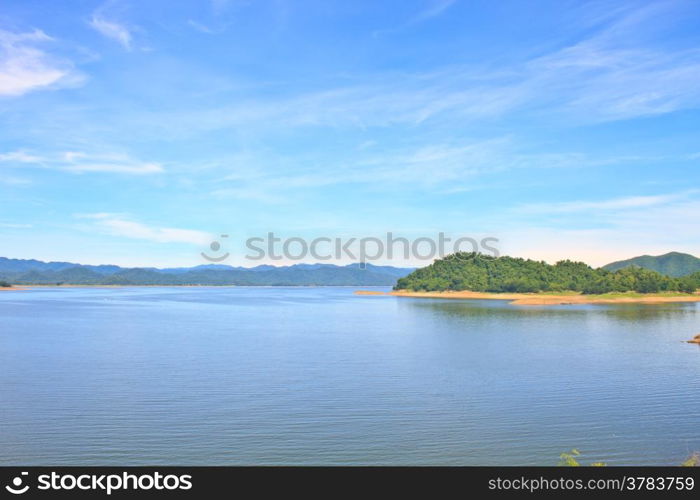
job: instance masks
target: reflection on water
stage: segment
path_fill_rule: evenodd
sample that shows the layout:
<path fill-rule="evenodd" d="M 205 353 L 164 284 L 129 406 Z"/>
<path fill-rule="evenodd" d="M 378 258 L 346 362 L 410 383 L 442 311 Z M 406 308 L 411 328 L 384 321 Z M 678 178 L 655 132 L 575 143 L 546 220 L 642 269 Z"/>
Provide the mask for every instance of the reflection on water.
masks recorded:
<path fill-rule="evenodd" d="M 591 459 L 616 464 L 676 464 L 700 445 L 696 427 L 700 417 L 700 349 L 683 342 L 700 331 L 698 304 L 513 306 L 504 301 L 472 301 L 355 296 L 352 288 L 150 288 L 54 289 L 0 293 L 0 401 L 0 464 L 555 464 L 561 452 L 577 446 Z"/>
<path fill-rule="evenodd" d="M 427 299 L 407 298 L 403 301 L 403 306 L 429 309 L 449 315 L 485 316 L 494 316 L 494 310 L 498 310 L 499 317 L 525 317 L 530 314 L 540 317 L 549 317 L 562 316 L 571 317 L 589 314 L 598 315 L 602 314 L 616 319 L 633 321 L 648 320 L 657 320 L 663 318 L 676 319 L 684 314 L 697 318 L 698 311 L 696 303 L 628 304 L 581 304 L 559 305 L 510 305 L 509 301 L 485 300 Z"/>

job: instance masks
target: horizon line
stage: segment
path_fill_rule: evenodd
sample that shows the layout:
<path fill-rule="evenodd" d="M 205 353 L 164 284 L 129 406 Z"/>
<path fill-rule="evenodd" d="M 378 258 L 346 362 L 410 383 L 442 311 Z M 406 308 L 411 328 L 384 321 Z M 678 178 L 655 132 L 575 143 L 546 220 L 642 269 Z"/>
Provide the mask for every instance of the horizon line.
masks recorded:
<path fill-rule="evenodd" d="M 121 269 L 169 270 L 176 269 L 194 269 L 204 267 L 211 267 L 227 268 L 233 270 L 252 270 L 261 267 L 270 267 L 279 269 L 300 266 L 322 266 L 343 267 L 358 266 L 389 267 L 399 269 L 416 269 L 430 265 L 435 261 L 444 259 L 449 256 L 437 258 L 424 266 L 381 264 L 369 262 L 352 262 L 345 264 L 329 262 L 321 262 L 317 261 L 275 265 L 268 262 L 250 266 L 233 265 L 213 262 L 189 266 L 184 265 L 180 266 L 159 267 L 147 265 L 141 266 L 127 266 L 116 264 L 85 264 L 77 262 L 56 260 L 45 260 L 34 258 L 23 258 L 0 256 L 0 259 L 19 261 L 35 261 L 44 264 L 69 264 L 74 266 L 95 267 L 117 267 Z M 593 268 L 600 268 L 628 260 L 644 257 L 652 257 L 656 258 L 673 254 L 688 255 L 692 257 L 699 258 L 690 253 L 675 251 L 670 251 L 659 255 L 641 254 L 626 258 L 615 260 L 597 267 L 582 260 L 572 259 L 560 259 L 556 261 L 571 260 L 575 262 L 581 262 Z M 546 262 L 546 260 L 508 255 L 499 255 L 494 258 L 508 257 L 518 259 Z"/>

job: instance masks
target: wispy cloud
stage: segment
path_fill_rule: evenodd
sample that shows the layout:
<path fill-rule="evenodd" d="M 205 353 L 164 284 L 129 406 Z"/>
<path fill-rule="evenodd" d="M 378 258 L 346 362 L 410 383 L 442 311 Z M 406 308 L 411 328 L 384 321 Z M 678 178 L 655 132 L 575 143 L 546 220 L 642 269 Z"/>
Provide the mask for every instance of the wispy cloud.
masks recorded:
<path fill-rule="evenodd" d="M 39 163 L 42 161 L 42 157 L 30 154 L 25 151 L 21 150 L 5 153 L 0 153 L 0 162 L 21 163 Z"/>
<path fill-rule="evenodd" d="M 28 229 L 33 227 L 31 224 L 17 223 L 0 222 L 0 227 L 8 229 Z"/>
<path fill-rule="evenodd" d="M 224 12 L 228 7 L 231 2 L 230 0 L 211 0 L 211 6 L 214 13 L 218 15 Z"/>
<path fill-rule="evenodd" d="M 376 30 L 372 33 L 375 37 L 386 34 L 396 33 L 411 27 L 422 23 L 426 21 L 439 16 L 453 5 L 458 0 L 428 0 L 422 9 L 402 23 L 396 27 L 384 29 Z"/>
<path fill-rule="evenodd" d="M 352 127 L 357 128 L 417 125 L 432 121 L 454 122 L 458 120 L 491 119 L 506 119 L 516 112 L 569 125 L 589 124 L 651 116 L 700 107 L 700 49 L 694 46 L 671 47 L 658 40 L 639 39 L 635 34 L 653 29 L 663 34 L 665 25 L 656 21 L 660 10 L 678 10 L 677 15 L 682 15 L 682 9 L 672 2 L 647 6 L 632 11 L 620 10 L 577 40 L 505 67 L 460 65 L 439 68 L 431 72 L 373 75 L 369 78 L 356 77 L 353 83 L 275 99 L 238 99 L 235 104 L 175 112 L 181 119 L 158 113 L 153 119 L 160 123 L 187 122 L 189 132 L 241 126 L 269 126 L 274 122 L 283 127 Z M 441 2 L 429 11 L 437 14 L 450 6 L 450 2 Z"/>
<path fill-rule="evenodd" d="M 477 174 L 488 171 L 493 172 L 509 166 L 495 158 L 504 158 L 503 151 L 509 147 L 507 139 L 498 139 L 456 144 L 430 144 L 407 149 L 384 151 L 379 153 L 361 149 L 359 158 L 334 161 L 333 165 L 322 164 L 313 168 L 303 165 L 316 162 L 308 158 L 275 157 L 247 155 L 241 163 L 245 165 L 256 165 L 260 168 L 234 167 L 235 171 L 218 180 L 219 186 L 212 193 L 215 197 L 253 200 L 268 203 L 281 203 L 295 199 L 293 193 L 330 186 L 348 184 L 369 187 L 374 190 L 394 189 L 398 186 L 412 190 L 441 190 L 445 185 L 466 184 Z M 268 165 L 282 165 L 272 170 Z"/>
<path fill-rule="evenodd" d="M 379 147 L 355 150 L 349 158 L 336 158 L 326 162 L 305 155 L 299 156 L 248 153 L 242 156 L 210 165 L 209 170 L 228 173 L 215 180 L 216 186 L 212 193 L 215 197 L 257 201 L 265 203 L 290 203 L 306 192 L 312 192 L 319 188 L 342 185 L 364 188 L 376 192 L 397 191 L 447 195 L 482 189 L 486 179 L 495 180 L 506 171 L 581 168 L 618 165 L 641 164 L 652 160 L 643 156 L 599 156 L 577 152 L 556 153 L 524 151 L 520 145 L 510 137 L 498 137 L 490 139 L 451 141 L 418 144 L 410 147 Z M 576 210 L 580 207 L 577 202 L 552 209 L 550 205 L 530 205 L 518 208 L 529 213 Z M 582 204 L 580 208 L 585 209 L 588 205 Z"/>
<path fill-rule="evenodd" d="M 126 218 L 123 214 L 95 213 L 78 215 L 79 218 L 88 219 L 93 221 L 92 227 L 98 230 L 115 236 L 161 243 L 184 243 L 196 245 L 204 245 L 212 241 L 211 234 L 196 230 L 176 228 L 151 226 Z"/>
<path fill-rule="evenodd" d="M 211 35 L 218 34 L 224 30 L 220 28 L 216 29 L 212 28 L 200 22 L 189 19 L 187 22 L 187 24 L 199 32 Z"/>
<path fill-rule="evenodd" d="M 560 102 L 552 102 L 553 108 L 559 115 L 583 117 L 583 121 L 602 122 L 669 113 L 680 109 L 693 108 L 700 106 L 700 89 L 692 83 L 700 79 L 700 50 L 694 48 L 670 51 L 643 47 L 619 49 L 608 46 L 604 36 L 586 41 L 533 61 L 528 66 L 529 76 L 526 84 L 549 90 L 551 97 Z"/>
<path fill-rule="evenodd" d="M 518 207 L 518 211 L 522 213 L 551 213 L 555 214 L 574 213 L 595 213 L 612 211 L 616 213 L 626 210 L 633 210 L 660 206 L 687 199 L 698 192 L 698 190 L 688 190 L 678 193 L 654 195 L 634 196 L 592 201 L 576 201 L 559 203 L 533 204 Z"/>
<path fill-rule="evenodd" d="M 412 23 L 420 22 L 440 15 L 456 3 L 456 0 L 431 0 L 426 8 L 414 17 Z"/>
<path fill-rule="evenodd" d="M 108 20 L 100 12 L 94 13 L 89 22 L 90 26 L 104 36 L 117 42 L 125 49 L 129 51 L 132 49 L 132 34 L 130 28 L 125 25 L 114 20 Z"/>
<path fill-rule="evenodd" d="M 75 70 L 71 62 L 50 54 L 40 47 L 55 41 L 41 30 L 35 30 L 30 32 L 18 33 L 0 30 L 0 96 L 18 96 L 35 90 L 52 88 L 69 85 L 77 85 L 83 81 L 83 76 Z"/>
<path fill-rule="evenodd" d="M 0 175 L 0 184 L 11 186 L 20 186 L 32 184 L 30 180 L 25 178 L 9 175 Z"/>
<path fill-rule="evenodd" d="M 0 162 L 10 167 L 32 165 L 39 168 L 47 168 L 76 173 L 111 173 L 131 175 L 145 175 L 162 173 L 166 171 L 160 163 L 136 160 L 124 154 L 96 154 L 81 152 L 67 152 L 50 155 L 39 155 L 20 150 L 15 152 L 0 153 Z"/>
<path fill-rule="evenodd" d="M 125 174 L 132 175 L 145 175 L 163 173 L 164 169 L 160 164 L 148 162 L 148 163 L 129 160 L 110 159 L 102 160 L 97 159 L 93 161 L 81 161 L 65 166 L 63 169 L 70 172 L 83 173 L 93 172 Z"/>

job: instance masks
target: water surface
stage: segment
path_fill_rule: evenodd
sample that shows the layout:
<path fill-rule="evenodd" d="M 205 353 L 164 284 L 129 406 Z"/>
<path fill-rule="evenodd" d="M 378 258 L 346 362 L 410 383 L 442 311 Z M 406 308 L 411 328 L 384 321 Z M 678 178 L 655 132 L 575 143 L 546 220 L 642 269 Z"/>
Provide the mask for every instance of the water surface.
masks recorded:
<path fill-rule="evenodd" d="M 120 464 L 377 464 L 554 465 L 560 452 L 576 447 L 584 453 L 583 462 L 601 460 L 613 464 L 677 464 L 700 446 L 700 348 L 682 342 L 700 331 L 699 304 L 623 305 L 511 306 L 507 302 L 355 296 L 351 288 L 52 288 L 0 293 L 0 465 Z"/>

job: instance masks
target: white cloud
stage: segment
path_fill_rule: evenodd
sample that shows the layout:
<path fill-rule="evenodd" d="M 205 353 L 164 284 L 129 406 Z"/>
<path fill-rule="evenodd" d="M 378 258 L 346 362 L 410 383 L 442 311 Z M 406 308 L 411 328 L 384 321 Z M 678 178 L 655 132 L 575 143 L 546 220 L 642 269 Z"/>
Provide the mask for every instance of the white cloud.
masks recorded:
<path fill-rule="evenodd" d="M 211 35 L 219 33 L 222 30 L 217 30 L 209 27 L 202 23 L 190 19 L 186 22 L 196 30 L 203 33 Z"/>
<path fill-rule="evenodd" d="M 421 12 L 414 18 L 412 22 L 414 23 L 429 19 L 440 15 L 454 4 L 457 0 L 432 0 L 427 8 Z"/>
<path fill-rule="evenodd" d="M 212 11 L 213 10 L 215 14 L 220 14 L 229 6 L 230 0 L 211 0 Z"/>
<path fill-rule="evenodd" d="M 38 163 L 42 161 L 40 156 L 33 155 L 21 150 L 5 153 L 0 153 L 0 162 L 6 162 L 29 163 Z"/>
<path fill-rule="evenodd" d="M 34 227 L 30 224 L 10 223 L 4 222 L 0 222 L 0 227 L 10 229 L 28 229 Z"/>
<path fill-rule="evenodd" d="M 186 229 L 163 227 L 154 227 L 130 220 L 121 214 L 99 213 L 93 214 L 83 214 L 78 217 L 95 220 L 94 227 L 99 230 L 115 236 L 119 236 L 134 239 L 150 241 L 160 243 L 184 243 L 196 245 L 206 245 L 212 241 L 212 235 L 201 231 Z"/>
<path fill-rule="evenodd" d="M 62 168 L 67 171 L 80 173 L 87 172 L 95 172 L 114 173 L 136 175 L 145 175 L 165 172 L 163 168 L 159 163 L 149 163 L 128 161 L 102 162 L 85 162 L 77 163 Z"/>
<path fill-rule="evenodd" d="M 51 88 L 61 85 L 76 85 L 82 81 L 83 77 L 73 69 L 73 65 L 68 61 L 51 55 L 37 46 L 49 43 L 54 40 L 40 30 L 22 33 L 14 33 L 0 29 L 0 96 L 18 96 L 34 90 Z"/>
<path fill-rule="evenodd" d="M 133 159 L 127 155 L 121 154 L 93 154 L 71 151 L 55 155 L 42 156 L 19 150 L 0 154 L 0 162 L 10 165 L 17 164 L 28 164 L 43 168 L 53 168 L 67 172 L 80 173 L 88 173 L 93 172 L 125 174 L 130 175 L 145 175 L 161 173 L 165 171 L 161 164 L 154 162 L 146 162 Z"/>
<path fill-rule="evenodd" d="M 473 191 L 495 182 L 503 184 L 508 182 L 500 174 L 507 171 L 579 168 L 636 164 L 659 160 L 659 157 L 631 156 L 597 156 L 576 152 L 546 153 L 525 151 L 511 138 L 506 136 L 488 139 L 436 142 L 389 148 L 385 146 L 355 150 L 347 159 L 341 155 L 329 161 L 312 155 L 278 155 L 261 152 L 257 154 L 250 153 L 208 165 L 209 169 L 226 173 L 214 181 L 217 185 L 211 194 L 218 198 L 245 199 L 266 203 L 293 203 L 303 192 L 326 186 L 346 185 L 368 190 L 388 192 L 392 191 L 437 193 L 442 195 Z M 588 201 L 557 205 L 529 205 L 517 208 L 520 212 L 535 213 L 563 212 L 589 208 Z M 647 202 L 642 199 L 624 201 L 629 204 Z M 669 155 L 664 159 L 683 160 Z"/>
<path fill-rule="evenodd" d="M 454 0 L 428 0 L 426 7 L 396 27 L 385 29 L 375 30 L 372 35 L 376 37 L 382 35 L 396 33 L 439 16 L 457 2 Z"/>
<path fill-rule="evenodd" d="M 11 186 L 19 186 L 31 184 L 31 181 L 25 178 L 19 177 L 14 176 L 0 175 L 0 184 L 3 184 Z"/>
<path fill-rule="evenodd" d="M 89 22 L 90 26 L 104 36 L 118 42 L 121 46 L 127 50 L 132 50 L 132 35 L 130 29 L 126 26 L 115 21 L 106 19 L 100 13 L 94 13 Z"/>
<path fill-rule="evenodd" d="M 361 152 L 360 158 L 352 160 L 338 159 L 331 167 L 307 157 L 302 158 L 246 155 L 234 164 L 235 171 L 217 180 L 219 187 L 211 193 L 219 198 L 247 199 L 267 203 L 283 203 L 296 199 L 290 193 L 301 190 L 341 184 L 352 184 L 378 189 L 392 189 L 399 186 L 413 190 L 442 190 L 446 186 L 463 185 L 473 179 L 476 174 L 500 170 L 514 166 L 507 159 L 509 146 L 506 139 L 500 139 L 466 142 L 455 144 L 428 144 L 416 148 L 384 151 L 375 153 L 371 149 Z M 317 168 L 308 167 L 310 163 L 318 163 Z M 258 168 L 249 169 L 250 164 Z M 274 164 L 274 168 L 266 167 Z"/>
<path fill-rule="evenodd" d="M 543 120 L 564 122 L 567 126 L 644 117 L 700 107 L 700 49 L 692 45 L 669 47 L 662 36 L 643 38 L 638 33 L 651 32 L 664 35 L 668 26 L 658 20 L 658 10 L 671 10 L 676 17 L 683 15 L 682 4 L 668 2 L 661 5 L 643 6 L 633 10 L 621 9 L 605 18 L 603 24 L 582 31 L 577 40 L 563 44 L 542 54 L 505 65 L 455 65 L 443 67 L 431 72 L 356 76 L 347 86 L 341 83 L 318 90 L 279 98 L 241 100 L 207 109 L 198 108 L 143 116 L 145 126 L 173 128 L 184 122 L 183 134 L 233 127 L 257 127 L 269 131 L 272 123 L 281 128 L 300 127 L 350 127 L 359 129 L 400 125 L 414 126 L 430 121 L 452 124 L 468 120 L 505 118 L 517 112 Z M 435 3 L 446 10 L 450 2 Z"/>
<path fill-rule="evenodd" d="M 576 201 L 559 203 L 537 204 L 532 204 L 519 207 L 518 210 L 521 213 L 570 213 L 612 211 L 630 210 L 653 207 L 663 205 L 684 199 L 698 191 L 691 190 L 680 193 L 665 194 L 659 195 L 635 196 L 623 197 L 605 200 L 589 201 Z"/>
<path fill-rule="evenodd" d="M 95 213 L 82 213 L 74 214 L 74 217 L 82 219 L 100 219 L 121 218 L 127 218 L 126 214 L 122 213 L 102 212 L 97 212 Z"/>

